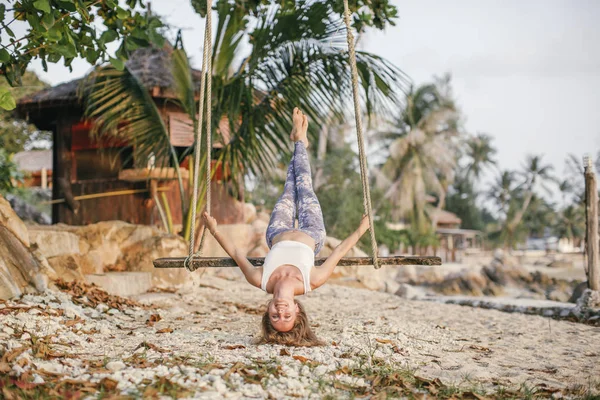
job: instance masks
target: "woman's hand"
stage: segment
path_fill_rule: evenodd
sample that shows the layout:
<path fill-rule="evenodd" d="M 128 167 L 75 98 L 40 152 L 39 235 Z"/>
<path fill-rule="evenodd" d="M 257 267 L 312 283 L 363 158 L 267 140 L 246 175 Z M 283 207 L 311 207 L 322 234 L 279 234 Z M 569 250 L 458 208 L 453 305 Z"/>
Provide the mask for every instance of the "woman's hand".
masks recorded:
<path fill-rule="evenodd" d="M 207 212 L 204 212 L 203 215 L 206 227 L 208 228 L 212 235 L 214 235 L 217 229 L 217 225 L 218 225 L 214 217 L 209 216 Z"/>

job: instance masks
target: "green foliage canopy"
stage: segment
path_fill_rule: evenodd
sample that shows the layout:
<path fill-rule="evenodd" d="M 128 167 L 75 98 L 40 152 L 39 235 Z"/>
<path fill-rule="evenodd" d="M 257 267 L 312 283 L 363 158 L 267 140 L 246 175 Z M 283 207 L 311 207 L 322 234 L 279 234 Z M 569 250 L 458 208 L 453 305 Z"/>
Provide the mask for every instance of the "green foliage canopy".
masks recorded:
<path fill-rule="evenodd" d="M 34 126 L 25 121 L 14 118 L 11 112 L 0 109 L 0 147 L 9 153 L 16 153 L 40 144 L 43 142 L 49 143 L 51 139 L 51 132 L 41 131 Z M 4 90 L 16 100 L 45 88 L 49 85 L 40 80 L 35 73 L 28 71 L 22 77 L 22 86 L 15 87 L 11 87 L 5 78 L 0 77 L 0 91 Z"/>
<path fill-rule="evenodd" d="M 26 68 L 33 59 L 39 58 L 45 70 L 48 62 L 56 63 L 63 59 L 65 66 L 70 67 L 74 59 L 79 56 L 84 58 L 91 64 L 108 60 L 117 68 L 123 69 L 123 62 L 131 51 L 152 44 L 161 46 L 164 40 L 159 31 L 163 26 L 159 18 L 149 15 L 138 10 L 145 8 L 143 0 L 127 0 L 122 8 L 117 0 L 22 0 L 13 3 L 12 9 L 4 3 L 0 4 L 0 29 L 4 34 L 0 38 L 0 71 L 6 78 L 11 86 L 20 86 Z M 14 98 L 4 89 L 0 89 L 0 108 L 11 109 L 15 107 Z M 113 57 L 109 56 L 107 45 L 120 39 L 121 43 Z M 26 32 L 22 37 L 18 37 L 13 30 L 18 22 L 26 25 Z M 105 27 L 101 32 L 97 27 L 100 23 Z"/>
<path fill-rule="evenodd" d="M 396 6 L 390 4 L 389 0 L 377 0 L 373 1 L 361 0 L 349 0 L 349 6 L 350 10 L 353 15 L 353 27 L 360 33 L 369 27 L 373 27 L 382 30 L 388 25 L 395 26 L 395 20 L 398 16 Z M 295 0 L 274 1 L 268 0 L 248 0 L 250 1 L 236 2 L 233 3 L 234 13 L 252 16 L 260 14 L 261 8 L 269 7 L 276 3 L 282 9 L 293 10 L 299 2 Z M 320 2 L 328 7 L 329 12 L 342 17 L 344 10 L 343 0 L 330 0 Z M 207 9 L 207 0 L 191 0 L 191 3 L 197 13 L 204 17 Z M 218 0 L 216 8 L 218 9 L 223 3 L 231 3 L 224 0 Z M 312 3 L 320 3 L 317 0 Z"/>

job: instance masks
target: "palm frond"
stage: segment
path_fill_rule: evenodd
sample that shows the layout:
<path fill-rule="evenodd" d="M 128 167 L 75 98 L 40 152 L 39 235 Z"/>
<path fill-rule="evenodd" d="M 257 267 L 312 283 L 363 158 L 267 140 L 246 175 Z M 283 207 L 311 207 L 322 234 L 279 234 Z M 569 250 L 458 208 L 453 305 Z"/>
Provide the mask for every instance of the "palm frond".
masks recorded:
<path fill-rule="evenodd" d="M 197 123 L 197 112 L 194 89 L 195 88 L 187 55 L 183 49 L 176 49 L 172 52 L 171 59 L 172 63 L 171 68 L 174 84 L 174 89 L 180 105 L 188 115 L 194 124 L 194 131 Z"/>
<path fill-rule="evenodd" d="M 179 161 L 175 150 L 171 144 L 168 131 L 158 109 L 148 91 L 138 79 L 126 68 L 120 71 L 111 66 L 105 66 L 98 69 L 88 76 L 84 82 L 81 93 L 84 101 L 84 117 L 94 121 L 91 135 L 97 139 L 103 138 L 107 143 L 128 144 L 133 148 L 133 164 L 138 167 L 145 166 L 149 157 L 154 156 L 158 167 L 174 166 L 178 176 L 180 193 L 183 205 L 184 193 L 183 184 L 179 170 Z"/>

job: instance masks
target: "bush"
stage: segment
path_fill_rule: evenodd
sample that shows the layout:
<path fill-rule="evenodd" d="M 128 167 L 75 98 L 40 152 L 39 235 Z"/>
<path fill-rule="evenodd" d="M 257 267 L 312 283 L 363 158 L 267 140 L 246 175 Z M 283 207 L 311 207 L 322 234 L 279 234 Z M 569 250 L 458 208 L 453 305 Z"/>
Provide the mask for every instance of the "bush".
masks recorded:
<path fill-rule="evenodd" d="M 9 193 L 15 191 L 15 182 L 22 181 L 23 177 L 22 173 L 19 170 L 17 165 L 12 161 L 13 155 L 7 153 L 4 149 L 0 149 L 0 193 Z"/>

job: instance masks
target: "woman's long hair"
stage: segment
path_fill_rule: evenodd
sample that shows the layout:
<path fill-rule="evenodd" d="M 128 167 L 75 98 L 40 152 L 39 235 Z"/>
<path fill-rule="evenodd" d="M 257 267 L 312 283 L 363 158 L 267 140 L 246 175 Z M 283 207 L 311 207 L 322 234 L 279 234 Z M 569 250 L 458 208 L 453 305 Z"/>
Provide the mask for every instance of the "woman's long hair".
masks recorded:
<path fill-rule="evenodd" d="M 325 343 L 318 339 L 310 327 L 308 317 L 302 304 L 294 299 L 294 303 L 298 305 L 299 309 L 293 328 L 289 331 L 285 332 L 281 332 L 275 329 L 272 324 L 267 310 L 263 315 L 261 324 L 262 328 L 262 336 L 255 342 L 258 344 L 280 344 L 290 346 L 304 347 L 321 346 Z"/>

